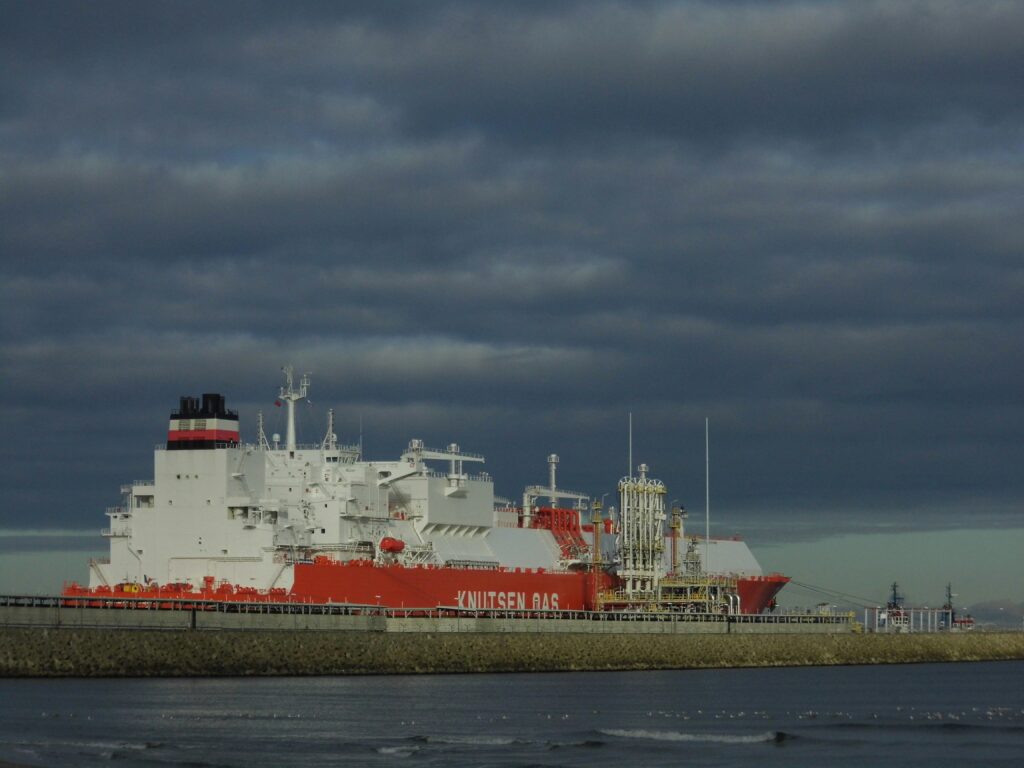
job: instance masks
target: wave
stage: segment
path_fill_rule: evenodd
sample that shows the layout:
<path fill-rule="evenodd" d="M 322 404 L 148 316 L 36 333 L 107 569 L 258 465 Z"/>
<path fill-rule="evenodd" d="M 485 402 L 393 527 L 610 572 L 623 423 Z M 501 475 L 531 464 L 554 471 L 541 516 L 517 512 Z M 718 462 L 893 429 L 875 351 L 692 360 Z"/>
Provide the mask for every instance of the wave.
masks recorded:
<path fill-rule="evenodd" d="M 567 742 L 547 742 L 547 749 L 552 750 L 570 748 L 596 748 L 605 746 L 607 742 L 603 740 L 595 739 L 586 739 L 581 741 Z"/>
<path fill-rule="evenodd" d="M 133 755 L 115 751 L 111 753 L 105 753 L 100 756 L 106 760 L 115 761 L 126 760 L 130 760 L 132 765 L 138 766 L 143 765 L 166 766 L 174 766 L 174 768 L 235 768 L 236 764 L 220 763 L 201 761 L 169 761 L 162 759 L 140 759 Z"/>
<path fill-rule="evenodd" d="M 120 740 L 86 740 L 58 739 L 26 740 L 16 740 L 3 743 L 19 749 L 41 749 L 54 748 L 102 752 L 107 753 L 114 751 L 141 752 L 141 751 L 163 749 L 167 747 L 163 742 L 149 741 L 142 741 L 136 742 Z"/>
<path fill-rule="evenodd" d="M 392 746 L 390 747 L 378 747 L 375 751 L 379 754 L 394 757 L 411 757 L 419 751 L 419 746 Z"/>
<path fill-rule="evenodd" d="M 259 712 L 213 710 L 193 710 L 183 713 L 172 713 L 162 716 L 165 719 L 201 722 L 220 721 L 224 722 L 233 721 L 251 721 L 258 722 L 265 721 L 298 720 L 309 716 L 294 712 Z M 60 715 L 50 715 L 55 718 Z"/>
<path fill-rule="evenodd" d="M 482 735 L 425 735 L 410 737 L 415 741 L 436 744 L 441 744 L 475 746 L 504 746 L 530 743 L 511 737 L 506 737 Z"/>
<path fill-rule="evenodd" d="M 666 731 L 639 729 L 600 729 L 599 732 L 605 735 L 622 738 L 640 739 L 676 742 L 694 742 L 736 744 L 766 743 L 771 742 L 778 743 L 795 737 L 782 731 L 769 731 L 753 734 L 690 733 L 673 731 Z"/>
<path fill-rule="evenodd" d="M 2 759 L 12 760 L 11 765 L 22 765 L 17 757 L 11 758 L 9 750 L 21 757 L 32 760 L 32 764 L 64 764 L 68 762 L 77 762 L 81 759 L 109 761 L 129 761 L 134 765 L 173 765 L 179 768 L 229 768 L 227 764 L 198 760 L 191 760 L 174 745 L 158 741 L 138 741 L 87 739 L 63 739 L 57 738 L 8 741 L 0 741 L 0 765 L 7 765 Z"/>
<path fill-rule="evenodd" d="M 921 720 L 910 722 L 906 721 L 890 722 L 879 721 L 859 722 L 848 722 L 829 724 L 824 727 L 853 730 L 919 731 L 926 730 L 953 732 L 1011 733 L 1016 734 L 1024 733 L 1024 725 L 1003 724 L 995 723 L 975 723 L 952 721 Z"/>

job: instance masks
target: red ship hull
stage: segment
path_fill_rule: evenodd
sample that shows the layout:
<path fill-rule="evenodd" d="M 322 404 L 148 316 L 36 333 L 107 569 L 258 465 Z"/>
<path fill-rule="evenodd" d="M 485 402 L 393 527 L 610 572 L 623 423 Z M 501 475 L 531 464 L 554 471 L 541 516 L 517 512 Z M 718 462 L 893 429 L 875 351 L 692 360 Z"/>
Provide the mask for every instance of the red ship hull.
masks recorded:
<path fill-rule="evenodd" d="M 186 585 L 154 586 L 130 583 L 92 589 L 69 584 L 62 593 L 69 597 L 125 598 L 154 601 L 191 599 L 226 602 L 338 603 L 413 610 L 418 609 L 454 608 L 473 610 L 596 610 L 595 594 L 615 587 L 618 580 L 606 573 L 601 574 L 600 584 L 596 586 L 591 572 L 554 573 L 542 570 L 510 569 L 485 570 L 426 566 L 377 565 L 370 561 L 339 562 L 323 558 L 313 562 L 296 564 L 293 589 L 264 591 L 211 582 L 196 590 Z M 758 614 L 770 607 L 776 594 L 790 579 L 782 575 L 738 579 L 737 588 L 743 614 Z"/>
<path fill-rule="evenodd" d="M 737 591 L 740 598 L 741 612 L 745 614 L 759 614 L 770 608 L 774 608 L 774 600 L 779 591 L 790 581 L 789 577 L 777 574 L 773 574 L 766 576 L 740 578 L 737 583 Z"/>
<path fill-rule="evenodd" d="M 596 595 L 617 587 L 619 581 L 612 575 L 601 573 L 598 585 L 592 572 L 552 572 L 541 569 L 480 569 L 427 566 L 379 565 L 369 560 L 339 561 L 318 557 L 315 561 L 295 564 L 293 589 L 257 590 L 223 583 L 214 585 L 212 577 L 197 591 L 186 585 L 146 585 L 129 583 L 91 589 L 72 584 L 65 588 L 64 595 L 71 597 L 120 597 L 144 600 L 191 599 L 226 602 L 334 603 L 375 606 L 409 610 L 447 608 L 475 610 L 525 610 L 586 611 L 598 609 Z M 741 613 L 758 614 L 773 606 L 774 597 L 790 579 L 774 573 L 768 576 L 747 577 L 736 580 Z"/>
<path fill-rule="evenodd" d="M 531 570 L 486 570 L 434 567 L 379 566 L 367 561 L 338 562 L 319 558 L 314 563 L 296 564 L 292 594 L 316 602 L 336 602 L 384 605 L 393 608 L 433 608 L 438 606 L 477 609 L 595 610 L 594 576 L 588 572 L 557 573 Z M 780 575 L 739 578 L 737 585 L 742 613 L 757 614 L 769 608 L 775 596 L 790 579 Z M 616 586 L 614 577 L 602 573 L 601 591 Z"/>
<path fill-rule="evenodd" d="M 426 566 L 376 565 L 369 561 L 338 562 L 326 559 L 317 559 L 312 563 L 296 564 L 292 594 L 316 602 L 336 602 L 387 606 L 393 608 L 425 608 L 448 607 L 489 610 L 594 610 L 596 593 L 593 574 L 588 572 L 557 573 L 526 569 L 500 569 L 490 570 Z M 606 574 L 602 574 L 601 590 L 611 588 L 614 580 Z"/>

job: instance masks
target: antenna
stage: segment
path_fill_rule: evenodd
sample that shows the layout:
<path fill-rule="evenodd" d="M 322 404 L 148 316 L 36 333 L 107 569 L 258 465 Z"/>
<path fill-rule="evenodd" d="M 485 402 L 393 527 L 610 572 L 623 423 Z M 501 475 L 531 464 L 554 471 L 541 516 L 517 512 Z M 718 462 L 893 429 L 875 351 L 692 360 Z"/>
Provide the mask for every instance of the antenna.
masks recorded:
<path fill-rule="evenodd" d="M 363 419 L 361 413 L 359 415 L 359 431 L 358 454 L 358 460 L 361 461 L 363 460 Z"/>
<path fill-rule="evenodd" d="M 633 477 L 633 446 L 632 423 L 632 413 L 630 410 L 629 415 L 628 442 L 628 469 L 626 477 L 631 478 Z"/>
<path fill-rule="evenodd" d="M 321 445 L 321 450 L 331 450 L 335 448 L 336 438 L 334 431 L 334 409 L 330 408 L 328 411 L 328 416 L 327 431 Z"/>
<path fill-rule="evenodd" d="M 709 570 L 710 515 L 709 467 L 709 420 L 706 416 L 705 423 L 705 461 L 706 511 L 705 561 L 705 572 Z"/>

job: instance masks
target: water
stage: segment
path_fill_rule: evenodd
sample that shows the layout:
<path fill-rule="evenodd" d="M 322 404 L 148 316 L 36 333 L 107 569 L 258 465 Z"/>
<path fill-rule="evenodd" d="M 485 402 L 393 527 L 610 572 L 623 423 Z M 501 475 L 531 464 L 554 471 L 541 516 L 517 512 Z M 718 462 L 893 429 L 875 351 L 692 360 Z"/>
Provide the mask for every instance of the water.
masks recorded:
<path fill-rule="evenodd" d="M 770 766 L 932 766 L 939 763 L 1018 766 L 1024 763 L 1024 661 L 974 664 L 659 672 L 316 678 L 122 680 L 0 680 L 0 761 L 37 766 L 259 766 L 700 766 L 745 765 Z"/>

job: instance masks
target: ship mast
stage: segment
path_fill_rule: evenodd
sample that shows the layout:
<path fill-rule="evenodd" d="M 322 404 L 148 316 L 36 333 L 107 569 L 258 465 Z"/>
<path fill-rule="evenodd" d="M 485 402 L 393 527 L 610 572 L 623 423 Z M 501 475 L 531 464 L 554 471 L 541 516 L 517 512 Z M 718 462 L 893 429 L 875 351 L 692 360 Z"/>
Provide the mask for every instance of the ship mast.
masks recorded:
<path fill-rule="evenodd" d="M 710 535 L 710 488 L 709 484 L 710 480 L 709 459 L 709 420 L 706 416 L 705 423 L 705 489 L 706 493 L 705 504 L 705 522 L 706 524 L 704 566 L 706 571 L 710 571 L 710 559 L 709 555 Z"/>
<path fill-rule="evenodd" d="M 321 449 L 325 451 L 336 449 L 337 437 L 334 431 L 334 409 L 328 409 L 328 418 L 327 431 L 321 445 Z"/>
<path fill-rule="evenodd" d="M 296 449 L 296 435 L 294 406 L 296 401 L 305 399 L 308 393 L 309 381 L 309 374 L 303 374 L 297 391 L 294 387 L 293 372 L 293 366 L 286 366 L 281 369 L 285 373 L 286 384 L 279 389 L 279 398 L 286 403 L 287 409 L 286 449 L 292 454 Z"/>

